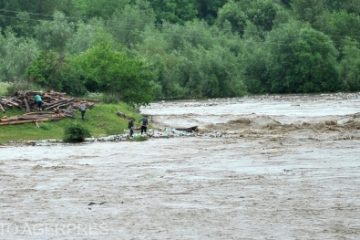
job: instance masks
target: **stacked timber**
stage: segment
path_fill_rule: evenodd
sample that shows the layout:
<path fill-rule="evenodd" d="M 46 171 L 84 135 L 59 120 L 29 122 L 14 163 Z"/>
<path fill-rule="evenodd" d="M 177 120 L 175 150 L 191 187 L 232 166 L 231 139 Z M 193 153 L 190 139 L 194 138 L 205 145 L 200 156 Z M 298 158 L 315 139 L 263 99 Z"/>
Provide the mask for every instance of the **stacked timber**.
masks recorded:
<path fill-rule="evenodd" d="M 4 113 L 7 109 L 16 108 L 21 109 L 28 113 L 20 116 L 10 117 L 9 118 L 5 117 L 0 119 L 0 125 L 9 125 L 26 123 L 31 122 L 39 122 L 59 120 L 68 117 L 73 117 L 74 112 L 78 109 L 80 104 L 85 104 L 88 109 L 92 107 L 96 104 L 93 102 L 85 101 L 66 96 L 66 94 L 61 92 L 49 91 L 44 93 L 36 91 L 17 91 L 14 96 L 10 97 L 0 97 L 0 111 Z M 43 100 L 43 112 L 36 112 L 37 108 L 33 97 L 37 94 L 41 95 Z"/>
<path fill-rule="evenodd" d="M 32 112 L 23 115 L 10 117 L 5 117 L 0 119 L 0 126 L 7 125 L 14 125 L 28 123 L 36 123 L 40 122 L 53 121 L 60 120 L 64 118 L 69 117 L 69 115 L 62 113 L 49 112 L 45 113 L 41 112 L 42 113 L 36 112 Z"/>

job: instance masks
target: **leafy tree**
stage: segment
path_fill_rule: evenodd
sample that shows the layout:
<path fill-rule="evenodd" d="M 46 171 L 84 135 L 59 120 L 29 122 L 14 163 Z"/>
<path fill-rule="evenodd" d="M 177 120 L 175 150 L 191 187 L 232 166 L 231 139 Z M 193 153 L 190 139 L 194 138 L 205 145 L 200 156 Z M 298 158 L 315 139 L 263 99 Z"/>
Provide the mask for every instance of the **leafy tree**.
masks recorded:
<path fill-rule="evenodd" d="M 53 51 L 45 51 L 34 61 L 31 64 L 28 68 L 27 73 L 28 77 L 30 81 L 43 88 L 52 90 L 63 91 L 69 94 L 79 96 L 84 95 L 87 91 L 85 85 L 85 81 L 82 77 L 79 70 L 73 62 L 72 59 L 65 58 Z"/>
<path fill-rule="evenodd" d="M 197 0 L 196 3 L 197 3 L 197 7 L 198 15 L 200 18 L 200 19 L 204 19 L 209 23 L 213 23 L 217 17 L 218 11 L 227 1 L 228 0 Z"/>
<path fill-rule="evenodd" d="M 285 5 L 286 7 L 290 7 L 291 3 L 292 0 L 281 0 L 281 3 Z"/>
<path fill-rule="evenodd" d="M 240 0 L 234 1 L 232 0 L 227 3 L 220 9 L 218 18 L 218 22 L 222 27 L 227 22 L 231 24 L 233 30 L 243 35 L 245 29 L 248 22 L 252 23 L 262 31 L 267 31 L 271 30 L 279 7 L 271 0 Z"/>
<path fill-rule="evenodd" d="M 144 62 L 138 59 L 129 57 L 125 52 L 114 49 L 108 44 L 100 44 L 89 49 L 84 53 L 76 57 L 74 64 L 77 64 L 89 90 L 100 90 L 115 96 L 119 96 L 120 100 L 124 101 L 131 104 L 140 105 L 149 103 L 153 98 L 153 88 L 151 74 L 148 70 Z"/>
<path fill-rule="evenodd" d="M 330 38 L 324 34 L 311 28 L 311 27 L 294 22 L 290 22 L 282 27 L 271 32 L 266 42 L 268 48 L 271 49 L 269 61 L 267 67 L 269 70 L 271 86 L 269 91 L 277 93 L 299 93 L 314 92 L 335 91 L 342 88 L 341 80 L 339 80 L 336 60 L 337 56 L 337 52 Z"/>
<path fill-rule="evenodd" d="M 40 52 L 37 43 L 32 39 L 24 38 L 20 37 L 16 37 L 13 32 L 8 31 L 3 35 L 0 34 L 0 81 L 8 81 L 12 82 L 25 80 L 26 70 L 29 63 L 36 59 Z"/>
<path fill-rule="evenodd" d="M 35 33 L 41 45 L 44 50 L 50 50 L 50 49 L 58 51 L 63 51 L 65 47 L 66 41 L 70 38 L 74 31 L 74 23 L 68 22 L 64 14 L 60 12 L 54 12 L 54 21 L 42 21 L 41 24 L 35 27 Z"/>
<path fill-rule="evenodd" d="M 110 21 L 108 21 L 107 28 L 114 37 L 117 40 L 123 45 L 129 48 L 133 48 L 136 44 L 142 40 L 142 33 L 147 27 L 154 28 L 155 20 L 155 16 L 153 11 L 148 4 L 144 3 L 142 6 L 136 5 L 126 5 L 124 9 L 120 11 L 116 11 L 113 15 Z"/>
<path fill-rule="evenodd" d="M 156 15 L 157 21 L 158 22 L 184 23 L 186 21 L 194 19 L 197 15 L 196 0 L 151 0 L 150 3 L 154 10 Z"/>
<path fill-rule="evenodd" d="M 52 20 L 52 17 L 55 11 L 60 11 L 66 14 L 71 15 L 75 15 L 74 4 L 75 1 L 71 0 L 40 0 L 0 0 L 0 26 L 4 29 L 9 27 L 13 28 L 16 33 L 22 34 L 27 33 L 31 33 L 32 26 L 38 25 L 38 20 Z"/>
<path fill-rule="evenodd" d="M 240 58 L 242 62 L 241 64 L 244 68 L 243 72 L 246 85 L 249 93 L 258 94 L 263 94 L 268 92 L 271 87 L 268 66 L 267 64 L 269 60 L 269 51 L 267 47 L 261 42 L 257 39 L 251 38 L 244 41 L 244 49 L 243 53 Z"/>
<path fill-rule="evenodd" d="M 130 0 L 95 0 L 97 1 L 91 0 L 77 0 L 75 1 L 74 2 L 74 7 L 79 14 L 80 15 L 84 17 L 89 19 L 95 17 L 106 19 L 109 19 L 112 15 L 115 12 L 124 8 L 125 5 L 129 4 Z"/>
<path fill-rule="evenodd" d="M 144 43 L 138 46 L 139 54 L 145 56 L 146 60 L 153 66 L 153 71 L 157 77 L 157 81 L 161 87 L 162 97 L 173 98 L 196 97 L 213 97 L 236 96 L 242 95 L 246 91 L 238 61 L 237 54 L 239 53 L 238 46 L 239 38 L 231 33 L 225 33 L 216 28 L 209 27 L 205 22 L 194 21 L 188 22 L 183 26 L 169 24 L 165 24 L 162 30 L 158 32 L 150 31 L 145 34 Z"/>
<path fill-rule="evenodd" d="M 217 46 L 208 50 L 201 48 L 189 48 L 186 52 L 187 61 L 184 62 L 182 71 L 184 75 L 182 81 L 182 85 L 186 88 L 186 97 L 231 97 L 244 95 L 246 91 L 245 85 L 243 81 L 241 71 L 238 66 L 236 56 L 224 47 Z"/>
<path fill-rule="evenodd" d="M 325 12 L 319 19 L 315 25 L 321 31 L 329 35 L 338 47 L 340 46 L 343 39 L 349 37 L 360 41 L 360 15 L 355 14 L 353 13 L 349 13 L 345 11 L 338 12 Z"/>
<path fill-rule="evenodd" d="M 99 43 L 106 41 L 107 42 L 112 42 L 115 46 L 115 42 L 110 33 L 107 32 L 105 27 L 104 21 L 99 19 L 92 19 L 86 23 L 79 21 L 76 25 L 76 29 L 74 33 L 67 40 L 65 47 L 65 52 L 74 55 L 76 55 L 86 51 L 88 49 Z"/>
<path fill-rule="evenodd" d="M 60 71 L 64 64 L 64 60 L 58 53 L 51 51 L 42 52 L 39 56 L 29 67 L 27 73 L 30 80 L 34 82 L 39 86 L 55 90 L 62 90 L 62 82 L 60 76 Z"/>
<path fill-rule="evenodd" d="M 343 58 L 340 63 L 340 75 L 341 79 L 345 82 L 346 90 L 351 91 L 360 91 L 360 46 L 359 42 L 350 39 L 346 39 L 342 50 Z"/>
<path fill-rule="evenodd" d="M 344 10 L 350 13 L 360 14 L 360 8 L 359 1 L 357 0 L 325 0 L 325 4 L 329 10 L 334 11 L 339 11 Z"/>
<path fill-rule="evenodd" d="M 247 18 L 246 14 L 241 10 L 239 5 L 235 2 L 234 1 L 230 1 L 222 7 L 219 11 L 217 22 L 218 25 L 223 28 L 227 26 L 225 25 L 230 25 L 232 30 L 232 31 L 237 32 L 241 35 L 243 35 L 246 26 Z"/>
<path fill-rule="evenodd" d="M 260 29 L 264 31 L 268 31 L 272 29 L 274 18 L 275 20 L 278 9 L 278 6 L 274 4 L 275 3 L 271 0 L 262 0 L 250 1 L 250 3 L 248 3 L 248 1 L 241 0 L 243 1 L 240 1 L 241 5 L 240 5 L 242 9 L 247 9 L 244 7 L 249 6 L 246 12 L 247 15 L 249 20 L 253 23 Z"/>
<path fill-rule="evenodd" d="M 317 19 L 317 17 L 321 15 L 326 9 L 325 4 L 325 0 L 292 0 L 291 5 L 297 17 L 301 20 L 307 21 L 311 23 L 314 23 Z"/>

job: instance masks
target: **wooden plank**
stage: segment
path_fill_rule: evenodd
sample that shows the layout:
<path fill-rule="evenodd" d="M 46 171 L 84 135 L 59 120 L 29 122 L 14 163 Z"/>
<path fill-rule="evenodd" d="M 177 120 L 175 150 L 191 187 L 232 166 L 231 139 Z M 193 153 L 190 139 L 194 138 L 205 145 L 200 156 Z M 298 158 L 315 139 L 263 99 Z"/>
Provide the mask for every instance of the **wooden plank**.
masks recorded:
<path fill-rule="evenodd" d="M 3 112 L 5 112 L 5 110 L 3 106 L 2 105 L 1 103 L 0 105 L 0 110 Z"/>

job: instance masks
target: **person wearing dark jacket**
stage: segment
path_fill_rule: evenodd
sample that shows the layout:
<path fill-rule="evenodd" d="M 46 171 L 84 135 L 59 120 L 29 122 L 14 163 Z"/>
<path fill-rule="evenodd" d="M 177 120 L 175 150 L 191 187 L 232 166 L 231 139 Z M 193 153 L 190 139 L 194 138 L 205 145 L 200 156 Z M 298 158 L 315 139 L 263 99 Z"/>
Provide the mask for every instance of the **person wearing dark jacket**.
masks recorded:
<path fill-rule="evenodd" d="M 143 116 L 145 117 L 141 120 L 141 134 L 145 133 L 146 134 L 147 132 L 148 120 L 147 116 Z"/>
<path fill-rule="evenodd" d="M 83 101 L 79 106 L 79 110 L 81 114 L 81 119 L 84 120 L 85 120 L 85 113 L 87 109 L 87 107 L 85 103 Z"/>
<path fill-rule="evenodd" d="M 134 121 L 132 118 L 128 120 L 128 126 L 129 132 L 129 136 L 132 137 L 134 132 Z"/>

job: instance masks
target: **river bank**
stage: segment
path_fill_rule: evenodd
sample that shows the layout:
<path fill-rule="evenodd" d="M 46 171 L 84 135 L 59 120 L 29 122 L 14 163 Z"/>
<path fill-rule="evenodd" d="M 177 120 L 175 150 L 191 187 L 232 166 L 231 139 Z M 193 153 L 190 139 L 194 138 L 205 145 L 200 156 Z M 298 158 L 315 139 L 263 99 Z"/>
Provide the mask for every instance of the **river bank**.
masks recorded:
<path fill-rule="evenodd" d="M 114 104 L 97 103 L 92 109 L 86 111 L 85 120 L 81 120 L 80 112 L 76 112 L 75 117 L 59 121 L 47 122 L 36 124 L 32 123 L 19 125 L 7 126 L 0 126 L 0 145 L 20 145 L 27 144 L 32 145 L 43 142 L 61 142 L 64 135 L 64 129 L 69 125 L 75 123 L 82 125 L 90 131 L 91 135 L 97 138 L 103 137 L 116 134 L 123 134 L 127 129 L 127 123 L 128 121 L 126 117 L 119 117 L 116 113 L 120 112 L 129 117 L 140 120 L 142 116 L 133 109 L 124 103 Z M 7 116 L 18 115 L 22 113 L 16 110 L 14 111 L 9 111 L 4 113 L 0 113 L 0 117 Z"/>

